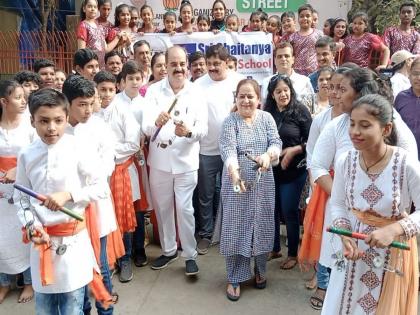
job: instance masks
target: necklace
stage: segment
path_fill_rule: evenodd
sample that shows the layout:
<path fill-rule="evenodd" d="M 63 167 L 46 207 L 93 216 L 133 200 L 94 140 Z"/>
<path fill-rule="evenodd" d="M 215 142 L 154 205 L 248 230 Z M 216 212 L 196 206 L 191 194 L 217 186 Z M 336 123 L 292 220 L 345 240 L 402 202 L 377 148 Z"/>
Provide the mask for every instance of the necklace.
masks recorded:
<path fill-rule="evenodd" d="M 381 157 L 381 158 L 376 161 L 376 162 L 369 166 L 367 166 L 367 164 L 362 153 L 361 152 L 362 159 L 366 168 L 366 172 L 368 173 L 371 168 L 381 162 L 385 157 L 387 153 L 388 144 L 387 146 L 386 144 L 386 149 L 384 154 Z"/>

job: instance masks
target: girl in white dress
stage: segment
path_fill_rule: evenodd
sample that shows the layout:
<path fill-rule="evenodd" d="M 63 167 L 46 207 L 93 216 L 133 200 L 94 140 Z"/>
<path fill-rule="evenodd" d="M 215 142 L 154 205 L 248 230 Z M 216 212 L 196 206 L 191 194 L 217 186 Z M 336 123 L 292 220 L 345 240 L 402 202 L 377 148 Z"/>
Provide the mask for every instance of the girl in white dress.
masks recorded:
<path fill-rule="evenodd" d="M 334 227 L 341 228 L 369 235 L 364 241 L 342 236 L 341 240 L 345 259 L 340 267 L 333 267 L 322 314 L 378 314 L 411 315 L 417 314 L 418 286 L 418 261 L 416 237 L 420 232 L 420 210 L 408 216 L 412 203 L 416 206 L 420 204 L 420 164 L 412 155 L 403 149 L 395 146 L 397 137 L 393 125 L 393 106 L 381 95 L 371 94 L 362 97 L 355 101 L 351 110 L 349 134 L 354 148 L 342 155 L 335 164 L 335 174 L 331 196 L 331 210 Z M 408 241 L 410 251 L 389 247 L 393 240 L 400 241 Z"/>
<path fill-rule="evenodd" d="M 0 102 L 1 106 L 0 133 L 0 169 L 1 173 L 0 182 L 0 201 L 1 217 L 0 240 L 0 304 L 3 301 L 10 289 L 11 279 L 11 275 L 15 275 L 23 272 L 24 284 L 24 288 L 18 300 L 19 303 L 24 303 L 31 300 L 33 296 L 33 292 L 29 266 L 29 246 L 22 242 L 21 225 L 18 219 L 17 210 L 13 203 L 13 188 L 12 184 L 15 180 L 16 174 L 16 159 L 18 154 L 21 149 L 32 142 L 35 132 L 30 123 L 29 117 L 25 113 L 27 106 L 23 88 L 15 81 L 0 81 Z"/>

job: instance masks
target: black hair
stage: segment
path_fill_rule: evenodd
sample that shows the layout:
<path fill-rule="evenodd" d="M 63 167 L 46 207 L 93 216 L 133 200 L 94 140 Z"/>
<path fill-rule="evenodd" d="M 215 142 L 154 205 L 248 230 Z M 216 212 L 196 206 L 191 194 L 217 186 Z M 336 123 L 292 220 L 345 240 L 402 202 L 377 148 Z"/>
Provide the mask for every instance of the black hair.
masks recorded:
<path fill-rule="evenodd" d="M 251 21 L 253 17 L 259 17 L 262 22 L 267 21 L 268 17 L 267 13 L 265 12 L 260 8 L 255 11 L 251 13 L 250 17 L 250 21 Z"/>
<path fill-rule="evenodd" d="M 365 32 L 369 31 L 369 18 L 366 12 L 362 11 L 359 11 L 354 14 L 353 15 L 351 20 L 353 23 L 356 18 L 361 18 L 364 23 L 365 21 L 366 27 Z"/>
<path fill-rule="evenodd" d="M 38 73 L 42 68 L 51 67 L 55 69 L 55 64 L 53 61 L 46 59 L 39 59 L 35 60 L 35 61 L 33 65 L 34 71 L 34 72 Z"/>
<path fill-rule="evenodd" d="M 385 97 L 392 103 L 394 98 L 389 82 L 383 80 L 379 77 L 372 70 L 365 68 L 360 68 L 360 67 L 348 71 L 344 73 L 344 76 L 350 80 L 350 85 L 356 93 L 358 98 L 368 94 L 379 94 Z"/>
<path fill-rule="evenodd" d="M 190 54 L 189 53 L 188 60 L 190 65 L 194 62 L 202 58 L 206 59 L 205 58 L 205 56 L 201 51 L 198 51 L 194 52 Z"/>
<path fill-rule="evenodd" d="M 28 100 L 29 106 L 29 110 L 33 118 L 40 107 L 45 106 L 52 108 L 57 107 L 61 107 L 65 112 L 67 116 L 69 103 L 65 95 L 61 92 L 51 88 L 44 88 L 34 92 L 30 95 Z"/>
<path fill-rule="evenodd" d="M 325 26 L 325 23 L 328 23 L 330 27 L 330 31 L 331 29 L 331 28 L 333 25 L 336 19 L 332 18 L 329 18 L 325 20 L 324 24 Z"/>
<path fill-rule="evenodd" d="M 232 55 L 228 55 L 227 62 L 229 61 L 233 61 L 235 65 L 235 69 L 237 66 L 237 61 L 238 61 L 236 57 Z"/>
<path fill-rule="evenodd" d="M 368 114 L 375 117 L 378 120 L 382 127 L 391 122 L 393 125 L 390 135 L 384 139 L 386 144 L 393 145 L 397 145 L 397 134 L 395 128 L 393 114 L 393 107 L 391 102 L 384 97 L 380 95 L 376 94 L 367 94 L 354 101 L 352 106 L 351 111 L 362 106 L 364 106 Z"/>
<path fill-rule="evenodd" d="M 133 46 L 133 50 L 134 54 L 136 50 L 139 46 L 140 47 L 144 45 L 147 45 L 150 50 L 150 45 L 148 41 L 144 40 L 140 40 L 136 42 L 135 42 Z"/>
<path fill-rule="evenodd" d="M 137 62 L 131 60 L 129 61 L 128 61 L 123 65 L 121 73 L 122 75 L 122 79 L 126 80 L 127 75 L 132 75 L 137 73 L 141 73 L 141 70 Z"/>
<path fill-rule="evenodd" d="M 179 10 L 179 16 L 178 18 L 181 23 L 182 23 L 182 20 L 181 13 L 183 9 L 184 8 L 188 6 L 191 8 L 192 17 L 191 18 L 191 23 L 194 23 L 195 19 L 193 13 L 193 7 L 189 0 L 183 0 L 181 3 Z"/>
<path fill-rule="evenodd" d="M 289 87 L 290 91 L 290 101 L 284 111 L 285 116 L 290 117 L 302 117 L 301 113 L 300 106 L 304 106 L 297 100 L 297 96 L 292 83 L 289 77 L 285 75 L 279 74 L 272 77 L 269 83 L 266 101 L 264 108 L 264 110 L 270 113 L 274 116 L 274 112 L 278 111 L 277 104 L 274 98 L 273 99 L 273 94 L 279 82 L 282 81 Z"/>
<path fill-rule="evenodd" d="M 16 81 L 14 80 L 1 80 L 0 83 L 0 98 L 6 98 L 10 96 L 15 90 L 17 88 L 22 86 Z M 2 108 L 0 105 L 0 117 L 1 119 L 2 112 Z"/>
<path fill-rule="evenodd" d="M 116 84 L 117 81 L 115 76 L 111 73 L 107 71 L 103 70 L 101 71 L 100 71 L 96 74 L 95 75 L 93 80 L 98 86 L 100 83 L 107 82 L 108 82 Z"/>
<path fill-rule="evenodd" d="M 120 84 L 122 79 L 122 72 L 120 72 L 116 77 L 116 84 Z"/>
<path fill-rule="evenodd" d="M 414 11 L 415 14 L 417 9 L 416 3 L 412 2 L 405 2 L 401 4 L 399 8 L 399 12 L 401 12 L 402 8 L 405 7 L 412 7 Z"/>
<path fill-rule="evenodd" d="M 330 31 L 330 37 L 333 38 L 334 38 L 334 30 L 336 26 L 339 22 L 345 22 L 346 26 L 346 28 L 342 38 L 345 38 L 348 34 L 348 24 L 346 20 L 342 18 L 336 18 L 331 26 Z"/>
<path fill-rule="evenodd" d="M 293 47 L 291 43 L 287 41 L 283 41 L 281 42 L 275 47 L 274 52 L 274 57 L 279 49 L 290 48 L 292 53 L 292 57 L 294 53 L 294 51 Z"/>
<path fill-rule="evenodd" d="M 218 43 L 220 44 L 213 45 L 208 48 L 205 53 L 205 58 L 208 59 L 212 57 L 218 58 L 226 62 L 228 58 L 229 54 L 228 50 L 222 44 Z"/>
<path fill-rule="evenodd" d="M 223 7 L 225 12 L 225 16 L 226 14 L 227 9 L 226 5 L 223 0 L 215 0 L 213 3 L 211 12 L 213 12 L 214 8 L 214 6 L 218 3 L 220 3 Z M 224 16 L 223 19 L 225 18 Z M 214 20 L 214 17 L 213 18 Z"/>
<path fill-rule="evenodd" d="M 84 66 L 88 63 L 93 60 L 97 60 L 98 62 L 98 57 L 96 53 L 92 50 L 88 48 L 84 48 L 76 51 L 74 55 L 73 60 L 74 66 L 79 66 L 80 68 L 84 68 Z"/>
<path fill-rule="evenodd" d="M 157 61 L 157 58 L 161 56 L 165 57 L 165 53 L 161 52 L 157 52 L 152 56 L 151 61 L 151 65 L 152 73 L 149 79 L 149 82 L 151 82 L 155 79 L 153 73 L 153 68 Z"/>
<path fill-rule="evenodd" d="M 319 75 L 320 74 L 323 72 L 330 72 L 331 74 L 331 75 L 335 72 L 333 68 L 329 66 L 325 66 L 321 67 L 318 71 Z"/>
<path fill-rule="evenodd" d="M 84 11 L 83 12 L 84 7 L 88 4 L 88 2 L 92 0 L 83 0 L 80 8 L 80 20 L 82 21 L 86 19 L 86 15 Z M 98 6 L 99 9 L 99 5 L 97 0 L 93 0 L 91 1 L 95 1 Z"/>
<path fill-rule="evenodd" d="M 22 84 L 26 82 L 33 82 L 40 86 L 42 85 L 42 80 L 39 74 L 31 71 L 25 70 L 24 70 L 15 74 L 14 78 L 12 78 L 20 84 Z"/>
<path fill-rule="evenodd" d="M 346 62 L 342 64 L 341 64 L 339 68 L 338 69 L 342 68 L 346 68 L 350 70 L 360 68 L 358 65 L 352 62 Z"/>
<path fill-rule="evenodd" d="M 105 54 L 104 58 L 105 64 L 106 64 L 109 58 L 116 56 L 120 57 L 120 58 L 122 62 L 123 57 L 118 51 L 114 50 L 111 51 Z"/>
<path fill-rule="evenodd" d="M 172 11 L 166 11 L 164 15 L 163 16 L 163 23 L 166 19 L 167 18 L 171 16 L 174 17 L 175 23 L 176 23 L 177 16 L 176 18 L 176 13 Z"/>
<path fill-rule="evenodd" d="M 150 10 L 152 13 L 152 19 L 154 14 L 153 8 L 150 5 L 146 4 L 144 4 L 140 9 L 140 18 L 141 16 L 141 15 L 143 11 L 143 10 L 147 9 L 151 9 Z M 144 23 L 143 24 L 142 22 L 141 27 L 144 27 Z"/>
<path fill-rule="evenodd" d="M 280 18 L 282 22 L 284 20 L 282 19 L 289 18 L 295 19 L 295 13 L 292 11 L 288 11 L 283 13 L 282 14 Z"/>
<path fill-rule="evenodd" d="M 79 97 L 93 97 L 95 94 L 95 87 L 93 82 L 84 78 L 80 76 L 72 76 L 64 81 L 62 90 L 63 94 L 67 97 L 70 107 L 73 100 Z"/>
<path fill-rule="evenodd" d="M 210 24 L 211 24 L 209 16 L 206 14 L 199 14 L 197 18 L 197 25 L 201 20 L 205 20 L 209 26 L 210 28 Z"/>
<path fill-rule="evenodd" d="M 331 37 L 327 36 L 323 36 L 319 38 L 318 39 L 315 44 L 315 48 L 320 48 L 329 47 L 329 49 L 333 52 L 337 51 L 336 50 L 336 44 Z"/>
<path fill-rule="evenodd" d="M 127 9 L 130 13 L 130 6 L 126 4 L 119 4 L 115 9 L 115 15 L 114 26 L 117 27 L 120 25 L 119 16 L 123 9 Z"/>
<path fill-rule="evenodd" d="M 299 16 L 301 12 L 307 10 L 311 12 L 312 15 L 314 12 L 314 7 L 313 9 L 312 5 L 308 4 L 305 4 L 301 6 L 298 9 L 298 14 Z"/>
<path fill-rule="evenodd" d="M 277 23 L 277 26 L 280 30 L 281 26 L 281 18 L 277 15 L 271 15 L 267 20 L 267 21 L 272 18 L 274 18 L 275 19 Z"/>
<path fill-rule="evenodd" d="M 98 0 L 98 9 L 102 6 L 107 3 L 111 4 L 111 8 L 112 6 L 112 1 L 110 0 Z"/>
<path fill-rule="evenodd" d="M 137 11 L 137 12 L 139 15 L 140 18 L 140 13 L 139 9 L 135 6 L 131 6 L 129 7 L 130 15 L 132 11 Z"/>

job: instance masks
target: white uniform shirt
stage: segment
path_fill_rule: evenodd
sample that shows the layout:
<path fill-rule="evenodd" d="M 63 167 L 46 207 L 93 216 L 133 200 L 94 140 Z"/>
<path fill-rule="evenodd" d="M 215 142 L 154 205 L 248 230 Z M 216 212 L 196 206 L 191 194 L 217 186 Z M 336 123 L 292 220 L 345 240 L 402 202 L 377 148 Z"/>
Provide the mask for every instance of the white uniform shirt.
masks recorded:
<path fill-rule="evenodd" d="M 184 88 L 175 95 L 166 78 L 150 86 L 147 91 L 145 99 L 147 107 L 144 111 L 143 126 L 143 131 L 147 136 L 152 136 L 157 129 L 155 122 L 157 118 L 162 111 L 167 111 L 175 99 L 179 99 L 171 113 L 171 120 L 166 123 L 162 128 L 155 141 L 150 143 L 149 152 L 148 165 L 156 169 L 174 174 L 179 174 L 192 171 L 197 170 L 199 165 L 199 142 L 207 133 L 208 113 L 207 106 L 203 97 L 193 83 L 185 79 Z M 191 138 L 176 136 L 174 120 L 180 122 L 182 121 L 192 133 Z"/>
<path fill-rule="evenodd" d="M 124 106 L 130 111 L 132 112 L 139 125 L 141 126 L 142 122 L 142 111 L 144 107 L 144 99 L 140 94 L 132 99 L 124 92 L 126 91 L 122 91 L 115 96 L 112 102 L 117 104 L 116 107 Z"/>
<path fill-rule="evenodd" d="M 301 100 L 304 96 L 314 94 L 313 88 L 309 78 L 306 76 L 299 74 L 292 70 L 292 74 L 289 77 L 292 83 L 292 85 L 296 93 L 297 100 Z M 265 78 L 262 82 L 261 87 L 261 97 L 262 107 L 264 106 L 268 93 L 268 87 L 270 80 L 278 74 Z"/>
<path fill-rule="evenodd" d="M 100 237 L 103 237 L 116 230 L 117 226 L 113 204 L 111 196 L 111 192 L 108 185 L 108 180 L 115 168 L 115 155 L 114 148 L 116 141 L 111 129 L 103 120 L 96 116 L 92 116 L 86 123 L 80 123 L 73 127 L 69 124 L 66 129 L 66 133 L 74 135 L 79 142 L 85 142 L 85 145 L 91 146 L 96 155 L 95 156 L 96 163 L 100 166 L 100 179 L 108 189 L 108 194 L 106 198 L 101 198 L 96 201 L 98 208 L 98 216 L 99 222 L 98 226 Z"/>
<path fill-rule="evenodd" d="M 200 142 L 200 154 L 211 156 L 220 155 L 219 142 L 219 138 L 222 128 L 223 121 L 230 113 L 235 103 L 235 99 L 236 89 L 239 81 L 245 78 L 245 77 L 232 71 L 228 71 L 227 78 L 221 81 L 213 81 L 208 74 L 201 77 L 194 82 L 194 85 L 201 89 L 202 98 L 206 101 L 208 109 L 208 133 Z"/>
<path fill-rule="evenodd" d="M 96 115 L 103 119 L 111 128 L 114 134 L 116 143 L 115 150 L 116 164 L 121 164 L 128 160 L 132 155 L 139 151 L 140 147 L 140 135 L 141 133 L 140 126 L 130 111 L 118 101 L 113 100 L 106 108 L 100 110 Z M 132 190 L 133 201 L 140 199 L 140 195 L 139 176 L 134 164 L 133 162 L 128 168 Z"/>
<path fill-rule="evenodd" d="M 74 202 L 67 202 L 64 206 L 79 214 L 83 214 L 88 203 L 105 197 L 108 189 L 98 180 L 97 162 L 91 159 L 93 155 L 72 136 L 65 134 L 55 145 L 47 145 L 39 138 L 22 150 L 18 158 L 16 182 L 37 192 L 46 195 L 53 193 L 66 191 L 71 193 Z M 32 284 L 36 292 L 43 293 L 61 293 L 73 291 L 88 284 L 93 279 L 93 267 L 97 268 L 92 246 L 86 228 L 76 235 L 61 237 L 51 236 L 52 244 L 67 244 L 67 251 L 62 255 L 57 255 L 54 246 L 51 251 L 54 273 L 54 283 L 47 286 L 42 286 L 39 269 L 39 251 L 31 245 L 31 268 Z M 52 211 L 40 205 L 38 200 L 30 198 L 33 211 L 33 217 L 29 211 L 24 211 L 20 205 L 22 194 L 15 190 L 14 198 L 15 204 L 19 207 L 18 215 L 24 227 L 29 220 L 33 218 L 36 226 L 51 226 L 62 223 L 67 223 L 75 220 L 69 216 L 59 211 Z"/>

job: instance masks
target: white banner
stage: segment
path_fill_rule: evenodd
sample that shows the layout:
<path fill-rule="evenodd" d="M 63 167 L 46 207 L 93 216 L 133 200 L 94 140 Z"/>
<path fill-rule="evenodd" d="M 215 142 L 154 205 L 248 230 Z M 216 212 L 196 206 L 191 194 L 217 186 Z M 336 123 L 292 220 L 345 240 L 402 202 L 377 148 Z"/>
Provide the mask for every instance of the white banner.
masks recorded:
<path fill-rule="evenodd" d="M 166 51 L 168 47 L 175 45 L 181 45 L 190 53 L 197 51 L 205 52 L 208 47 L 219 43 L 223 44 L 227 49 L 229 53 L 237 58 L 238 62 L 237 71 L 247 77 L 255 79 L 260 82 L 264 78 L 273 73 L 273 50 L 271 40 L 271 34 L 267 34 L 263 32 L 235 33 L 231 33 L 221 32 L 216 35 L 210 32 L 203 33 L 197 32 L 190 34 L 176 34 L 172 36 L 165 34 L 146 34 L 143 36 L 137 36 L 134 42 L 143 39 L 149 42 L 153 51 Z"/>

